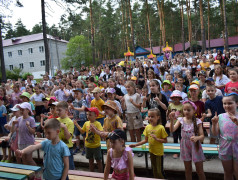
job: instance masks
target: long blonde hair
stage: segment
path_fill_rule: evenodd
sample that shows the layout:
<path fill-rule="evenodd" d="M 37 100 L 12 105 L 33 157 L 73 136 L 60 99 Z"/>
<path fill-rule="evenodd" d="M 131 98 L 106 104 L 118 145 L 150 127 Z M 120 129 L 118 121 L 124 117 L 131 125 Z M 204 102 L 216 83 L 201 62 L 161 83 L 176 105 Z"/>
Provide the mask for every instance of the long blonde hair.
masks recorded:
<path fill-rule="evenodd" d="M 220 81 L 221 80 L 223 75 L 223 71 L 221 65 L 215 65 L 214 70 L 214 79 L 215 81 L 217 77 L 220 77 Z M 220 69 L 220 73 L 221 74 L 217 75 L 215 69 L 218 68 Z"/>

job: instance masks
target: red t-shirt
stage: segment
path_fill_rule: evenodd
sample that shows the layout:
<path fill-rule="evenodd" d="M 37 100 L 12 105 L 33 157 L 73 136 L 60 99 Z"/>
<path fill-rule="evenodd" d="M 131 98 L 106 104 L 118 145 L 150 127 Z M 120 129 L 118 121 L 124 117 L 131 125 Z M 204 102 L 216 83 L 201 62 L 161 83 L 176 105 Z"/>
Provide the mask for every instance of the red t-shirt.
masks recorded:
<path fill-rule="evenodd" d="M 55 116 L 51 115 L 47 118 L 49 119 L 56 118 L 58 118 L 58 116 L 54 117 Z"/>
<path fill-rule="evenodd" d="M 225 87 L 225 92 L 228 93 L 228 94 L 233 92 L 238 93 L 238 81 L 233 83 L 233 81 L 232 83 L 231 81 L 227 83 Z M 237 90 L 232 89 L 234 88 Z"/>
<path fill-rule="evenodd" d="M 203 113 L 205 113 L 205 106 L 204 102 L 197 100 L 199 101 L 193 102 L 197 107 L 196 113 L 195 114 L 196 118 L 200 118 L 199 119 L 201 118 Z"/>

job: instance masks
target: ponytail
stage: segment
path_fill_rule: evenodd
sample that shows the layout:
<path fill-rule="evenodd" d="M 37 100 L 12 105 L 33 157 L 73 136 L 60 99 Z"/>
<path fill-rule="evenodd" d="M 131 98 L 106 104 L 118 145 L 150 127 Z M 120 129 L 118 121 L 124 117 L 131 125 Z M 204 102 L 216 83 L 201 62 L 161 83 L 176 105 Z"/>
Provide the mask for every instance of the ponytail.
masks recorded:
<path fill-rule="evenodd" d="M 194 115 L 192 119 L 194 127 L 194 130 L 195 136 L 198 136 L 199 132 L 198 134 L 198 128 L 197 121 L 195 115 Z M 196 151 L 200 150 L 199 149 L 199 142 L 198 140 L 195 144 Z"/>

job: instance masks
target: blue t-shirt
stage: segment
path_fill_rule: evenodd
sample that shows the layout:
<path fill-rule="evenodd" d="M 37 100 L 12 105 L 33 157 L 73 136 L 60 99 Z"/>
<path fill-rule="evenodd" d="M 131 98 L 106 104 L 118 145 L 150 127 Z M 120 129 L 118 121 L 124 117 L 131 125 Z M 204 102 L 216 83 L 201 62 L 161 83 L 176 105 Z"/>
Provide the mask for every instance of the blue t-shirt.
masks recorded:
<path fill-rule="evenodd" d="M 48 139 L 42 142 L 41 141 L 42 149 L 44 152 L 44 165 L 43 178 L 48 180 L 59 179 L 61 178 L 63 172 L 64 166 L 63 161 L 63 157 L 68 156 L 70 156 L 70 152 L 68 147 L 67 146 L 63 141 L 59 141 L 59 143 L 55 145 L 54 145 L 50 142 L 52 141 Z"/>
<path fill-rule="evenodd" d="M 0 125 L 3 125 L 7 123 L 6 118 L 6 116 L 1 115 L 3 114 L 7 114 L 7 110 L 5 106 L 3 105 L 1 105 L 0 108 Z"/>
<path fill-rule="evenodd" d="M 211 100 L 209 98 L 205 103 L 205 110 L 210 109 L 212 114 L 213 115 L 209 118 L 211 119 L 215 116 L 215 112 L 217 112 L 217 115 L 224 113 L 225 113 L 225 111 L 223 107 L 222 96 L 216 96 L 215 98 Z"/>
<path fill-rule="evenodd" d="M 166 91 L 168 92 L 162 91 L 160 92 L 165 95 L 168 102 L 169 102 L 171 94 L 172 94 L 172 91 Z"/>

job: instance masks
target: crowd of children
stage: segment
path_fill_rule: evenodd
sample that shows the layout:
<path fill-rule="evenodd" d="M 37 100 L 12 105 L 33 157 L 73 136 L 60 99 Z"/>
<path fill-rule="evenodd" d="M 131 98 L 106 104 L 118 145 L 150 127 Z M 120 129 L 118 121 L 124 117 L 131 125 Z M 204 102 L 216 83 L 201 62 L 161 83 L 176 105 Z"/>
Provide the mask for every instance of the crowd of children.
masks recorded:
<path fill-rule="evenodd" d="M 0 136 L 5 136 L 5 140 L 0 143 L 3 154 L 1 162 L 13 163 L 12 149 L 16 156 L 17 163 L 36 165 L 32 157 L 33 150 L 41 149 L 44 153 L 44 170 L 43 175 L 44 179 L 68 179 L 68 170 L 75 170 L 74 156 L 81 152 L 89 160 L 89 171 L 95 171 L 95 159 L 97 166 L 98 172 L 103 172 L 101 148 L 101 141 L 105 141 L 108 149 L 104 176 L 105 180 L 109 178 L 110 169 L 113 168 L 112 178 L 119 180 L 131 180 L 135 178 L 133 159 L 136 154 L 140 158 L 144 153 L 133 153 L 133 148 L 148 143 L 154 178 L 165 179 L 166 175 L 164 169 L 164 150 L 163 143 L 168 143 L 168 138 L 172 133 L 173 143 L 180 143 L 180 159 L 184 162 L 186 180 L 192 180 L 192 162 L 194 162 L 199 179 L 206 179 L 202 164 L 208 157 L 203 154 L 202 144 L 206 135 L 210 138 L 210 144 L 219 143 L 219 154 L 224 170 L 224 179 L 232 179 L 233 175 L 238 179 L 238 54 L 238 50 L 231 50 L 223 53 L 230 59 L 215 60 L 217 55 L 216 48 L 212 51 L 206 51 L 204 55 L 199 52 L 195 55 L 186 53 L 182 54 L 177 54 L 172 58 L 158 62 L 156 58 L 152 60 L 146 59 L 142 61 L 138 59 L 134 62 L 125 61 L 123 66 L 114 64 L 86 67 L 82 66 L 79 70 L 72 68 L 68 73 L 57 72 L 55 78 L 45 74 L 42 81 L 36 82 L 31 75 L 25 80 L 8 80 L 7 83 L 2 83 L 0 89 Z M 46 137 L 47 139 L 35 145 L 35 137 Z M 203 122 L 210 122 L 210 129 L 203 130 Z M 128 147 L 125 142 L 130 138 L 132 144 Z M 174 154 L 172 158 L 177 159 L 179 154 Z M 125 129 L 130 133 L 128 138 Z M 73 144 L 73 138 L 77 140 Z M 219 50 L 218 55 L 222 54 Z"/>

